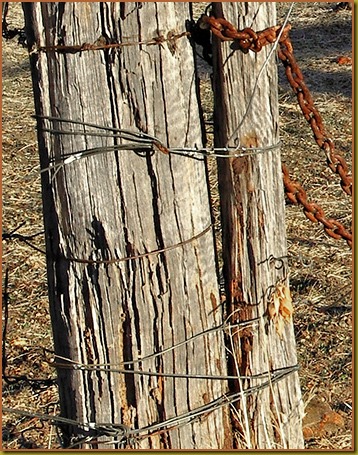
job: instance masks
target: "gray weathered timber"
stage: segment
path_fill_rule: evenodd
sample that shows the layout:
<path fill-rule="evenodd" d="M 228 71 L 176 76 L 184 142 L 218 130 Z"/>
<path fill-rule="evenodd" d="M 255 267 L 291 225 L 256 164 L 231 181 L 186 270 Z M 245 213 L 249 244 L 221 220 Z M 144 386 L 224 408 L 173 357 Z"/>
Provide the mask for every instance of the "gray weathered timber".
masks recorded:
<path fill-rule="evenodd" d="M 43 173 L 43 196 L 47 249 L 49 296 L 56 354 L 84 364 L 108 363 L 117 368 L 179 343 L 223 323 L 216 273 L 212 230 L 190 243 L 165 252 L 123 262 L 99 264 L 93 261 L 118 259 L 167 247 L 189 239 L 206 229 L 211 223 L 205 167 L 205 162 L 157 153 L 140 156 L 131 151 L 119 151 L 86 158 L 66 165 L 54 176 L 52 172 Z M 186 37 L 176 40 L 175 45 L 134 45 L 111 51 L 105 50 L 64 53 L 49 50 L 38 52 L 36 46 L 71 45 L 98 42 L 144 41 L 172 31 L 178 33 L 185 31 L 185 20 L 188 16 L 188 3 L 98 3 L 46 2 L 24 4 L 28 36 L 34 35 L 31 57 L 36 111 L 37 115 L 58 117 L 153 134 L 170 147 L 202 145 L 195 81 L 192 49 Z M 141 428 L 188 412 L 227 393 L 226 380 L 180 379 L 57 368 L 62 415 L 82 422 L 121 423 L 132 429 Z M 226 357 L 222 331 L 204 335 L 161 355 L 125 367 L 155 372 L 226 375 Z M 228 408 L 221 408 L 179 427 L 137 441 L 124 443 L 121 447 L 191 449 L 219 449 L 232 447 Z M 81 135 L 65 135 L 43 132 L 39 129 L 40 165 L 47 168 L 49 160 L 71 152 L 116 144 L 115 139 Z M 39 126 L 59 130 L 84 131 L 83 126 L 39 119 Z M 66 444 L 70 444 L 72 437 L 83 434 L 82 429 L 63 426 Z M 82 448 L 116 448 L 114 444 L 105 445 L 83 444 Z M 88 260 L 93 263 L 75 262 L 74 258 Z M 58 356 L 57 362 L 67 363 Z"/>
<path fill-rule="evenodd" d="M 228 302 L 228 312 L 233 322 L 259 318 L 258 322 L 232 337 L 234 354 L 230 367 L 231 373 L 238 371 L 247 374 L 258 374 L 264 371 L 293 366 L 297 363 L 294 331 L 292 322 L 285 323 L 282 337 L 277 333 L 274 324 L 266 317 L 270 294 L 281 281 L 288 286 L 284 198 L 280 154 L 278 149 L 251 157 L 219 160 L 218 166 L 223 232 L 223 253 Z M 278 114 L 277 71 L 274 52 L 260 76 L 254 95 L 253 93 L 259 73 L 273 45 L 267 46 L 259 53 L 250 52 L 246 54 L 232 48 L 232 43 L 214 41 L 215 139 L 216 146 L 271 146 L 279 141 Z M 239 403 L 234 421 L 241 436 L 237 447 L 248 447 L 254 449 L 303 448 L 301 421 L 303 408 L 297 371 L 277 384 Z M 250 27 L 258 31 L 276 24 L 275 3 L 253 2 L 213 3 L 216 17 L 224 17 L 240 29 Z M 243 382 L 242 387 L 258 384 L 253 380 Z M 231 385 L 234 390 L 239 390 L 241 385 L 237 382 Z"/>

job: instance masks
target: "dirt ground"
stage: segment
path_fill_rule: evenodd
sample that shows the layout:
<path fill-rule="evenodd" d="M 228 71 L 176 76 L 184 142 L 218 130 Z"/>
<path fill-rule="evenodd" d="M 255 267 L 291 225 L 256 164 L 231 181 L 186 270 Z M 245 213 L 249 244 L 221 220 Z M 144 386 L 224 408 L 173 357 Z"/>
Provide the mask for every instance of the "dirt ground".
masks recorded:
<path fill-rule="evenodd" d="M 50 321 L 48 311 L 45 262 L 44 249 L 39 167 L 34 122 L 30 117 L 34 112 L 27 52 L 15 40 L 2 40 L 3 113 L 2 155 L 3 177 L 3 292 L 3 406 L 22 407 L 43 414 L 59 414 L 54 370 L 44 361 L 43 348 L 52 349 Z M 291 289 L 295 308 L 294 320 L 300 369 L 301 384 L 307 415 L 304 424 L 307 449 L 342 450 L 352 448 L 352 340 L 351 251 L 344 241 L 329 239 L 321 227 L 308 221 L 300 208 L 287 203 L 286 218 Z M 334 140 L 337 150 L 351 166 L 352 141 L 352 67 L 348 59 L 339 61 L 339 57 L 352 57 L 351 27 L 353 11 L 335 8 L 338 3 L 312 2 L 295 4 L 290 20 L 292 27 L 291 37 L 296 57 L 329 133 Z M 341 190 L 337 177 L 328 169 L 322 152 L 316 145 L 283 73 L 279 65 L 279 92 L 282 156 L 292 175 L 303 184 L 311 200 L 320 204 L 327 214 L 349 227 L 351 223 L 351 199 Z M 3 414 L 3 449 L 37 448 L 58 449 L 59 445 L 54 427 L 37 419 Z M 10 7 L 8 20 L 12 27 L 22 27 L 21 8 L 13 3 Z M 289 3 L 277 3 L 278 23 L 282 22 L 289 8 Z M 209 79 L 204 70 L 203 79 Z"/>

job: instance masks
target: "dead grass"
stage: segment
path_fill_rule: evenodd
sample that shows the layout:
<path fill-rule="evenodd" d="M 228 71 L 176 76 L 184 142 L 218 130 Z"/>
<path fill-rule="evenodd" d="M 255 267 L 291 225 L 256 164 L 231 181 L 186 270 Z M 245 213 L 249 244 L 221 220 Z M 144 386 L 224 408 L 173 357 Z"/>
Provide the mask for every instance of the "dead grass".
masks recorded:
<path fill-rule="evenodd" d="M 295 327 L 302 388 L 306 402 L 313 396 L 323 398 L 344 419 L 345 425 L 334 433 L 306 440 L 307 449 L 339 450 L 351 448 L 352 366 L 352 343 L 351 252 L 343 241 L 335 241 L 325 235 L 322 228 L 309 222 L 299 208 L 287 204 L 286 218 L 293 299 L 295 306 Z M 328 130 L 335 141 L 337 150 L 350 162 L 352 133 L 351 66 L 338 66 L 335 59 L 341 55 L 351 56 L 351 11 L 330 12 L 332 5 L 326 2 L 296 3 L 291 20 L 293 27 L 291 36 L 296 55 Z M 3 232 L 8 233 L 24 223 L 17 233 L 29 236 L 43 230 L 41 210 L 40 183 L 34 124 L 32 94 L 27 52 L 14 42 L 3 42 Z M 9 270 L 9 317 L 6 336 L 7 376 L 26 376 L 30 378 L 54 379 L 54 373 L 43 359 L 41 348 L 52 348 L 50 320 L 48 312 L 45 261 L 44 256 L 30 248 L 20 240 L 3 241 L 3 270 Z M 323 154 L 316 146 L 280 68 L 279 92 L 282 148 L 283 160 L 287 163 L 293 176 L 303 184 L 311 199 L 319 203 L 330 216 L 337 218 L 348 227 L 351 222 L 351 201 L 340 189 L 337 177 L 327 169 Z M 34 448 L 59 448 L 52 426 L 45 423 L 43 428 L 37 420 L 3 415 L 3 449 Z M 19 380 L 12 383 L 3 381 L 3 405 L 11 407 L 21 407 L 44 412 L 56 410 L 57 394 L 56 385 L 48 386 Z M 10 19 L 15 26 L 21 26 L 21 11 L 14 4 L 10 8 Z M 207 85 L 203 97 L 210 121 L 210 91 Z M 287 3 L 278 3 L 278 14 L 282 18 L 288 9 Z M 43 234 L 31 240 L 38 248 L 44 248 Z M 212 186 L 216 185 L 214 171 L 211 175 Z"/>
<path fill-rule="evenodd" d="M 44 386 L 39 382 L 29 382 L 10 378 L 24 376 L 30 380 L 54 378 L 54 372 L 43 360 L 41 347 L 52 348 L 51 324 L 48 312 L 45 257 L 19 240 L 2 241 L 2 251 L 3 271 L 8 270 L 9 276 L 9 315 L 5 347 L 7 358 L 5 373 L 9 379 L 3 382 L 3 406 L 20 407 L 46 411 L 46 406 L 56 400 L 56 386 Z M 33 111 L 32 89 L 27 51 L 13 42 L 3 42 L 3 80 L 2 102 L 3 106 L 2 160 L 3 170 L 3 205 L 2 209 L 3 225 L 3 233 L 10 233 L 21 225 L 16 233 L 27 236 L 43 231 L 40 180 L 36 136 L 32 117 Z M 8 449 L 39 447 L 47 448 L 49 444 L 49 426 L 45 424 L 44 429 L 34 420 L 3 415 L 3 446 Z M 20 15 L 21 11 L 20 4 L 10 7 L 10 19 L 13 26 L 21 27 Z M 30 241 L 39 248 L 44 249 L 44 235 L 39 235 Z M 36 426 L 31 430 L 27 429 Z"/>
<path fill-rule="evenodd" d="M 324 399 L 344 420 L 346 426 L 335 433 L 305 441 L 308 449 L 350 449 L 352 442 L 351 412 L 352 400 L 352 337 L 351 252 L 344 241 L 335 241 L 327 237 L 320 226 L 314 225 L 306 219 L 301 210 L 289 204 L 286 209 L 286 219 L 291 271 L 291 288 L 295 305 L 295 324 L 298 355 L 301 367 L 300 374 L 302 390 L 305 398 L 314 395 Z M 335 141 L 336 151 L 351 164 L 352 130 L 351 66 L 341 66 L 336 62 L 338 55 L 351 56 L 351 11 L 342 11 L 335 13 L 330 11 L 333 4 L 315 2 L 295 5 L 292 19 L 293 29 L 291 35 L 296 57 L 301 67 L 316 104 L 323 117 L 327 131 Z M 348 228 L 351 224 L 351 200 L 341 189 L 337 177 L 325 166 L 325 158 L 312 139 L 311 133 L 280 70 L 279 94 L 281 117 L 281 138 L 284 145 L 282 151 L 283 159 L 289 167 L 293 176 L 303 184 L 311 200 L 321 205 L 328 217 L 336 218 Z M 285 7 L 282 3 L 278 11 L 284 14 Z"/>

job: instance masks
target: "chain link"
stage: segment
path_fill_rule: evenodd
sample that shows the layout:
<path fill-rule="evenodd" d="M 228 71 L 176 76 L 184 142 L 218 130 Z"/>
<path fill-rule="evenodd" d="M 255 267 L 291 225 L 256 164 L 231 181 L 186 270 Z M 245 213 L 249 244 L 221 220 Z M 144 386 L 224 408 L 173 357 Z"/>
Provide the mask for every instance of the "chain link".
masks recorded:
<path fill-rule="evenodd" d="M 216 18 L 212 16 L 202 15 L 197 23 L 203 28 L 209 28 L 213 34 L 223 41 L 235 41 L 235 47 L 246 53 L 250 51 L 259 52 L 265 45 L 279 41 L 278 56 L 285 68 L 286 76 L 296 96 L 304 117 L 311 127 L 316 142 L 326 155 L 328 167 L 335 173 L 339 175 L 341 187 L 348 195 L 352 195 L 352 177 L 349 173 L 348 166 L 344 158 L 335 152 L 335 147 L 332 139 L 327 136 L 322 118 L 314 104 L 312 96 L 304 81 L 303 75 L 293 54 L 293 46 L 288 34 L 292 26 L 288 23 L 282 30 L 282 26 L 275 26 L 256 32 L 249 28 L 245 28 L 241 31 L 237 30 L 230 22 L 223 18 Z M 308 201 L 306 192 L 300 184 L 290 179 L 287 167 L 283 165 L 283 177 L 286 195 L 293 204 L 301 204 L 308 219 L 314 222 L 320 222 L 329 236 L 335 239 L 345 239 L 350 247 L 352 246 L 352 233 L 336 220 L 326 218 L 323 209 L 317 204 Z"/>
<path fill-rule="evenodd" d="M 211 16 L 202 15 L 198 22 L 204 28 L 209 27 L 213 34 L 223 41 L 234 41 L 236 46 L 241 50 L 246 53 L 250 50 L 254 52 L 259 52 L 265 45 L 276 42 L 279 36 L 279 43 L 278 56 L 285 68 L 286 76 L 293 90 L 297 97 L 300 107 L 305 118 L 310 125 L 317 144 L 324 152 L 326 156 L 328 165 L 333 172 L 339 175 L 341 179 L 341 185 L 343 189 L 348 195 L 352 195 L 352 176 L 348 174 L 348 167 L 346 162 L 343 157 L 336 153 L 334 143 L 327 135 L 324 126 L 322 118 L 315 106 L 309 90 L 304 81 L 303 75 L 293 54 L 293 46 L 289 36 L 291 25 L 289 24 L 284 27 L 283 32 L 281 26 L 276 26 L 270 27 L 258 32 L 253 31 L 251 28 L 245 28 L 239 32 L 230 22 L 223 18 L 215 18 Z"/>
<path fill-rule="evenodd" d="M 199 20 L 199 24 L 203 28 L 209 27 L 212 33 L 218 37 L 221 41 L 235 41 L 235 43 L 239 49 L 246 53 L 250 51 L 259 52 L 262 48 L 264 46 L 275 42 L 281 31 L 281 26 L 275 26 L 267 28 L 262 31 L 256 32 L 252 29 L 248 27 L 243 29 L 242 31 L 238 31 L 230 22 L 223 18 L 215 18 L 212 16 L 202 15 Z M 287 25 L 282 33 L 280 41 L 287 39 L 291 26 Z"/>
<path fill-rule="evenodd" d="M 297 97 L 298 102 L 302 112 L 306 120 L 310 125 L 317 144 L 324 152 L 326 156 L 328 166 L 334 173 L 338 174 L 341 180 L 341 187 L 348 195 L 352 195 L 352 176 L 348 174 L 348 167 L 346 162 L 343 157 L 335 152 L 335 146 L 332 139 L 327 136 L 321 115 L 316 108 L 309 90 L 304 81 L 302 73 L 293 54 L 293 48 L 290 40 L 287 36 L 283 41 L 280 39 L 280 47 L 278 51 L 278 56 L 285 68 L 286 76 L 291 86 Z"/>
<path fill-rule="evenodd" d="M 291 180 L 287 167 L 283 164 L 282 168 L 283 172 L 283 177 L 286 195 L 291 202 L 296 205 L 301 204 L 304 208 L 304 212 L 307 218 L 314 223 L 319 222 L 323 225 L 326 233 L 331 237 L 337 240 L 342 238 L 346 240 L 349 246 L 352 247 L 352 233 L 345 228 L 339 221 L 326 218 L 324 211 L 318 204 L 310 202 L 308 200 L 306 192 L 300 184 Z"/>

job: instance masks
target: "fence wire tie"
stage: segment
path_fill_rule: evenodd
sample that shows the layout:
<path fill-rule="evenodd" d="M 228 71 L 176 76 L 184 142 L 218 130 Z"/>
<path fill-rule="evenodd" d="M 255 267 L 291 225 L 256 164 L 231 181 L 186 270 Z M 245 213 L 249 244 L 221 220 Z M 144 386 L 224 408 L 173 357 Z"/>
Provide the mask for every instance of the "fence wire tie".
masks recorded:
<path fill-rule="evenodd" d="M 208 403 L 178 416 L 175 416 L 164 421 L 136 429 L 131 429 L 124 424 L 110 423 L 82 422 L 58 416 L 30 412 L 22 409 L 3 407 L 3 412 L 9 413 L 51 421 L 58 424 L 64 424 L 76 426 L 82 428 L 86 431 L 92 430 L 98 432 L 97 436 L 106 436 L 126 438 L 135 437 L 142 439 L 152 436 L 156 432 L 163 429 L 167 431 L 176 429 L 181 425 L 186 425 L 201 417 L 204 414 L 208 414 L 225 406 L 230 405 L 240 400 L 242 397 L 254 394 L 286 378 L 298 370 L 299 366 L 297 364 L 290 367 L 281 368 L 268 373 L 269 379 L 263 383 L 256 386 L 249 387 L 239 392 L 225 394 L 215 399 Z M 87 442 L 83 440 L 76 443 L 78 444 Z M 116 441 L 118 444 L 122 441 Z"/>
<path fill-rule="evenodd" d="M 37 413 L 28 411 L 23 409 L 16 408 L 2 407 L 2 411 L 6 413 L 10 413 L 26 417 L 37 418 L 41 420 L 51 421 L 55 424 L 64 424 L 82 428 L 83 430 L 88 432 L 92 430 L 99 431 L 100 434 L 96 435 L 113 435 L 115 431 L 117 435 L 118 434 L 122 433 L 126 434 L 130 428 L 122 424 L 101 423 L 91 422 L 81 422 L 76 420 L 54 415 Z"/>
<path fill-rule="evenodd" d="M 297 365 L 276 370 L 266 382 L 257 386 L 249 387 L 241 391 L 222 395 L 222 396 L 204 405 L 181 415 L 173 417 L 163 422 L 136 430 L 130 430 L 128 434 L 135 434 L 139 436 L 143 433 L 145 433 L 142 438 L 150 437 L 154 432 L 161 429 L 172 430 L 178 428 L 178 426 L 188 424 L 196 420 L 205 414 L 208 414 L 223 407 L 230 405 L 238 401 L 245 396 L 251 395 L 269 387 L 299 370 L 299 366 Z"/>
<path fill-rule="evenodd" d="M 109 367 L 104 367 L 93 364 L 80 364 L 74 363 L 74 365 L 59 364 L 53 361 L 52 366 L 58 368 L 88 371 L 99 371 L 111 373 L 128 374 L 143 376 L 165 377 L 179 379 L 185 378 L 186 379 L 213 380 L 219 380 L 224 381 L 229 380 L 258 379 L 270 376 L 268 372 L 255 375 L 239 375 L 241 376 L 233 375 L 203 375 L 195 374 L 173 373 L 154 372 L 142 370 L 117 369 Z"/>
<path fill-rule="evenodd" d="M 236 158 L 260 154 L 280 149 L 281 141 L 271 145 L 259 147 L 248 147 L 242 146 L 215 148 L 197 147 L 172 147 L 170 148 L 163 144 L 161 140 L 156 137 L 143 132 L 138 132 L 128 130 L 102 126 L 90 123 L 54 117 L 36 115 L 32 117 L 38 119 L 70 123 L 87 127 L 103 130 L 108 132 L 78 131 L 61 130 L 41 127 L 37 127 L 39 131 L 57 135 L 76 135 L 100 137 L 128 141 L 127 143 L 96 147 L 75 152 L 63 154 L 62 156 L 50 159 L 50 165 L 46 168 L 42 169 L 41 173 L 51 170 L 57 170 L 73 162 L 90 156 L 117 151 L 134 151 L 141 156 L 145 156 L 145 153 L 152 153 L 159 151 L 164 154 L 180 155 L 186 157 L 197 159 L 203 159 L 204 157 L 227 158 Z"/>
<path fill-rule="evenodd" d="M 273 372 L 268 371 L 250 375 L 209 375 L 199 374 L 177 373 L 170 373 L 131 369 L 121 368 L 113 368 L 114 364 L 85 364 L 56 354 L 55 357 L 66 362 L 66 363 L 46 360 L 48 364 L 54 368 L 63 369 L 68 369 L 80 371 L 99 372 L 125 374 L 143 376 L 166 377 L 178 379 L 183 378 L 187 379 L 210 380 L 218 380 L 222 381 L 231 380 L 251 380 L 255 379 L 257 380 L 268 377 L 274 377 L 277 372 L 284 370 L 287 368 L 278 369 Z"/>

